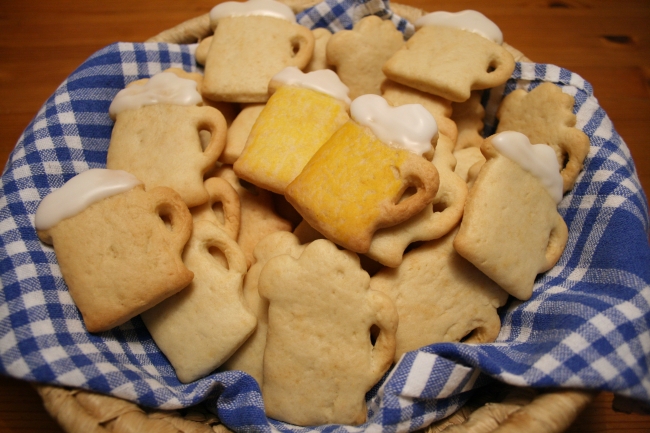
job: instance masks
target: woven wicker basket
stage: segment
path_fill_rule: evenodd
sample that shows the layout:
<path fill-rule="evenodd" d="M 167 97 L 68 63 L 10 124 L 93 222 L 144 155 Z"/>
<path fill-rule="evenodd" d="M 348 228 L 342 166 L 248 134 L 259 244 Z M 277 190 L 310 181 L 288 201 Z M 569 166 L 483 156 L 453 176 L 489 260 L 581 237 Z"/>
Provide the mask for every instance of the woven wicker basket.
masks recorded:
<path fill-rule="evenodd" d="M 423 433 L 513 433 L 517 432 L 538 433 L 557 433 L 566 430 L 581 411 L 594 399 L 595 393 L 579 390 L 557 390 L 543 391 L 498 384 L 479 391 L 465 406 L 449 417 L 426 428 Z M 67 433 L 100 433 L 104 432 L 125 433 L 187 433 L 230 432 L 215 416 L 201 405 L 181 410 L 173 411 L 151 410 L 121 399 L 78 389 L 36 384 L 35 387 L 43 400 L 46 409 Z M 200 41 L 211 34 L 209 15 L 204 14 L 162 32 L 146 41 L 186 44 Z M 397 14 L 410 21 L 414 21 L 426 12 L 407 5 L 392 3 L 391 8 Z M 280 0 L 298 12 L 319 2 L 321 0 Z M 521 52 L 504 43 L 504 47 L 510 51 L 517 61 L 528 60 Z"/>

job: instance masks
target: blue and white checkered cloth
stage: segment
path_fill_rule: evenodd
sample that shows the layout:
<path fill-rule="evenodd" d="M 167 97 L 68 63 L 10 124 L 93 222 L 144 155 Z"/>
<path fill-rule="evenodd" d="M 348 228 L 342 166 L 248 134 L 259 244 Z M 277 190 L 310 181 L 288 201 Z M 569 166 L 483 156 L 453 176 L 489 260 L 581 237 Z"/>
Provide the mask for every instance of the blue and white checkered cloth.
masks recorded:
<path fill-rule="evenodd" d="M 107 333 L 88 334 L 63 280 L 52 249 L 38 241 L 34 227 L 34 214 L 42 198 L 75 175 L 90 168 L 104 167 L 113 123 L 108 116 L 108 106 L 117 92 L 130 82 L 175 66 L 195 72 L 194 45 L 115 43 L 96 53 L 80 66 L 46 102 L 21 137 L 3 173 L 0 186 L 0 373 L 22 379 L 88 389 L 128 399 L 143 405 L 167 409 L 186 407 L 204 400 L 227 426 L 238 431 L 330 431 L 353 432 L 365 430 L 412 431 L 455 412 L 466 400 L 474 387 L 494 379 L 514 385 L 536 387 L 571 387 L 606 390 L 650 403 L 650 261 L 648 205 L 628 149 L 594 96 L 591 86 L 577 75 L 553 65 L 520 63 L 505 87 L 486 92 L 486 135 L 494 132 L 495 108 L 504 95 L 517 88 L 530 89 L 544 81 L 554 82 L 574 97 L 578 126 L 590 137 L 591 145 L 584 170 L 572 191 L 560 202 L 559 209 L 571 232 L 565 252 L 556 266 L 538 277 L 531 300 L 510 302 L 502 317 L 502 330 L 495 344 L 437 344 L 406 354 L 381 383 L 368 394 L 369 421 L 361 427 L 298 428 L 266 418 L 259 387 L 251 377 L 239 372 L 216 373 L 187 385 L 180 383 L 167 359 L 160 353 L 139 317 Z M 320 26 L 332 23 L 348 28 L 362 13 L 376 13 L 400 23 L 406 33 L 407 26 L 387 9 L 387 1 L 358 2 L 329 0 L 299 15 L 300 22 Z"/>

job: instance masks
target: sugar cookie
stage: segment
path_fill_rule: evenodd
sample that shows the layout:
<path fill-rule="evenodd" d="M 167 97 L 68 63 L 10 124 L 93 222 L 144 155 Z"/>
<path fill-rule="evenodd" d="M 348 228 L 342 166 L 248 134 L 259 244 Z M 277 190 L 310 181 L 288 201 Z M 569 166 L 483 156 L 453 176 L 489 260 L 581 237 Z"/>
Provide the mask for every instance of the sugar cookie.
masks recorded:
<path fill-rule="evenodd" d="M 264 359 L 262 392 L 267 416 L 298 425 L 345 424 L 358 425 L 366 421 L 365 395 L 390 367 L 394 355 L 395 345 L 394 333 L 397 327 L 397 314 L 390 298 L 378 291 L 368 290 L 370 276 L 360 268 L 358 256 L 348 251 L 340 250 L 328 240 L 317 240 L 308 245 L 298 259 L 285 254 L 270 259 L 260 273 L 258 286 L 260 295 L 269 301 L 267 338 Z M 374 346 L 371 341 L 371 327 L 379 330 Z"/>
<path fill-rule="evenodd" d="M 181 254 L 192 230 L 192 219 L 189 211 L 176 192 L 166 187 L 154 188 L 146 191 L 138 179 L 126 172 L 106 169 L 92 169 L 77 175 L 42 201 L 36 213 L 36 227 L 40 240 L 53 245 L 61 272 L 72 298 L 79 309 L 88 332 L 100 332 L 118 326 L 187 286 L 192 281 L 193 273 L 182 263 Z"/>
<path fill-rule="evenodd" d="M 212 372 L 234 353 L 255 329 L 257 320 L 245 303 L 242 290 L 243 279 L 248 269 L 244 254 L 234 240 L 213 222 L 204 220 L 194 223 L 192 235 L 183 253 L 183 261 L 194 274 L 194 278 L 188 287 L 142 313 L 141 317 L 157 345 L 173 366 L 180 381 L 184 383 L 192 382 Z M 212 248 L 218 248 L 226 258 L 227 266 L 220 264 L 211 253 Z"/>
<path fill-rule="evenodd" d="M 522 300 L 530 298 L 537 274 L 549 270 L 559 259 L 567 242 L 568 230 L 565 222 L 557 211 L 557 204 L 561 198 L 562 181 L 554 154 L 548 146 L 542 144 L 535 148 L 540 152 L 533 152 L 533 147 L 524 135 L 517 133 L 504 132 L 485 139 L 482 150 L 487 159 L 468 195 L 460 229 L 454 241 L 454 247 L 460 254 L 512 295 Z M 529 155 L 529 167 L 524 167 L 495 149 L 495 141 L 511 143 L 522 154 Z M 546 178 L 550 180 L 555 193 L 548 192 Z M 542 172 L 538 177 L 530 167 Z"/>

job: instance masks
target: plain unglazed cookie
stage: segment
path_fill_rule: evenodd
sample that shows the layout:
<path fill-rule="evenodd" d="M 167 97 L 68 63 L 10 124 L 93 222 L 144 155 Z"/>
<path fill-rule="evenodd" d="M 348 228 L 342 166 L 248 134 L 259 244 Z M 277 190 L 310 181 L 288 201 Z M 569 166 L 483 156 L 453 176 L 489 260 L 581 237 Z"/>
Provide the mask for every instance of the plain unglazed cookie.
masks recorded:
<path fill-rule="evenodd" d="M 238 178 L 231 165 L 223 165 L 214 172 L 214 176 L 228 181 L 238 194 L 240 199 L 241 218 L 239 234 L 237 241 L 245 255 L 249 266 L 254 262 L 253 251 L 258 242 L 268 235 L 277 231 L 292 231 L 292 223 L 277 215 L 274 208 L 273 198 L 270 192 L 242 181 Z"/>
<path fill-rule="evenodd" d="M 468 195 L 460 229 L 454 241 L 455 250 L 512 295 L 521 300 L 530 299 L 536 275 L 550 269 L 559 260 L 568 239 L 567 225 L 556 209 L 561 197 L 562 183 L 552 151 L 545 145 L 539 145 L 539 151 L 547 149 L 546 155 L 541 152 L 531 153 L 532 146 L 522 134 L 505 132 L 490 137 L 483 142 L 482 151 L 487 160 L 481 169 Z M 493 142 L 511 138 L 518 140 L 523 137 L 524 142 L 519 152 L 532 156 L 529 161 L 538 162 L 541 170 L 553 180 L 552 193 L 547 189 L 546 182 L 516 161 L 498 151 Z"/>
<path fill-rule="evenodd" d="M 396 336 L 395 363 L 405 353 L 434 343 L 447 342 L 485 343 L 494 341 L 500 330 L 500 320 L 497 309 L 505 304 L 508 294 L 489 278 L 454 251 L 453 242 L 457 229 L 441 238 L 426 242 L 405 254 L 404 259 L 397 268 L 384 268 L 371 278 L 370 288 L 387 294 L 394 301 L 399 315 L 399 323 Z"/>
<path fill-rule="evenodd" d="M 365 94 L 381 94 L 381 84 L 386 78 L 382 70 L 383 64 L 398 50 L 404 45 L 404 36 L 390 20 L 382 20 L 379 16 L 369 15 L 358 21 L 351 30 L 342 30 L 335 33 L 329 40 L 327 47 L 327 62 L 334 67 L 341 79 L 350 89 L 350 95 L 352 99 Z"/>
<path fill-rule="evenodd" d="M 209 374 L 229 358 L 254 331 L 258 321 L 246 304 L 242 292 L 243 280 L 247 270 L 247 264 L 243 253 L 234 240 L 214 223 L 209 221 L 200 221 L 194 224 L 192 235 L 183 253 L 183 261 L 194 274 L 194 278 L 188 287 L 142 313 L 141 317 L 155 342 L 173 366 L 180 381 L 187 384 Z M 215 247 L 226 257 L 227 265 L 223 265 L 214 258 L 212 251 Z"/>
<path fill-rule="evenodd" d="M 394 336 L 398 320 L 394 305 L 389 297 L 378 291 L 369 290 L 370 276 L 361 269 L 357 255 L 338 248 L 328 240 L 317 240 L 308 245 L 298 259 L 286 254 L 270 259 L 260 273 L 258 286 L 260 295 L 269 300 L 268 329 L 264 361 L 262 392 L 267 415 L 272 418 L 298 425 L 343 424 L 359 425 L 366 421 L 367 412 L 365 395 L 390 367 L 394 356 L 395 344 Z M 378 329 L 374 346 L 371 340 L 371 329 Z"/>
<path fill-rule="evenodd" d="M 470 97 L 467 101 L 459 103 L 452 103 L 453 112 L 451 116 L 452 121 L 457 125 L 458 134 L 457 136 L 455 150 L 459 150 L 471 147 L 480 148 L 484 139 L 483 136 L 485 109 L 481 103 L 482 91 L 473 91 Z"/>
<path fill-rule="evenodd" d="M 234 240 L 238 240 L 241 216 L 241 208 L 239 196 L 232 186 L 226 180 L 216 177 L 211 177 L 205 180 L 204 185 L 209 194 L 209 200 L 203 204 L 190 209 L 193 219 L 195 223 L 202 220 L 207 220 L 212 222 L 221 228 Z"/>
<path fill-rule="evenodd" d="M 258 243 L 254 251 L 255 261 L 246 274 L 244 282 L 244 296 L 248 306 L 257 318 L 257 326 L 254 332 L 246 341 L 222 366 L 222 370 L 239 370 L 250 374 L 262 387 L 263 377 L 263 361 L 268 325 L 268 300 L 259 296 L 258 288 L 259 276 L 263 268 L 270 259 L 277 256 L 287 254 L 294 258 L 298 259 L 306 247 L 292 233 L 281 231 L 270 234 Z"/>
<path fill-rule="evenodd" d="M 312 33 L 314 37 L 315 43 L 312 57 L 308 65 L 304 69 L 305 72 L 309 72 L 317 70 L 330 69 L 332 66 L 328 64 L 327 57 L 327 45 L 332 34 L 327 28 L 320 28 L 312 29 Z"/>
<path fill-rule="evenodd" d="M 541 84 L 529 92 L 521 89 L 517 89 L 505 97 L 500 106 L 497 115 L 499 122 L 496 132 L 509 131 L 517 131 L 526 135 L 532 143 L 544 143 L 552 147 L 556 153 L 564 183 L 564 192 L 571 189 L 583 167 L 584 160 L 589 150 L 590 144 L 589 137 L 583 132 L 575 127 L 576 123 L 576 116 L 573 112 L 574 98 L 570 95 L 562 92 L 561 88 L 553 83 L 547 82 Z"/>
<path fill-rule="evenodd" d="M 242 108 L 228 128 L 225 147 L 219 159 L 220 162 L 231 165 L 235 163 L 244 149 L 250 133 L 254 124 L 266 104 L 261 103 L 259 104 L 242 104 Z"/>
<path fill-rule="evenodd" d="M 467 184 L 453 171 L 456 161 L 452 153 L 454 145 L 452 140 L 441 134 L 438 140 L 434 156 L 432 162 L 439 173 L 440 185 L 437 193 L 432 203 L 428 204 L 424 210 L 402 223 L 391 227 L 378 230 L 373 236 L 370 247 L 366 255 L 386 266 L 395 267 L 401 263 L 403 254 L 407 247 L 414 242 L 436 239 L 445 235 L 457 225 L 462 217 L 467 193 Z"/>
<path fill-rule="evenodd" d="M 466 147 L 466 148 L 455 150 L 453 154 L 457 162 L 454 171 L 457 175 L 467 183 L 470 189 L 486 159 L 479 147 Z"/>
<path fill-rule="evenodd" d="M 118 326 L 187 286 L 192 281 L 193 273 L 182 263 L 181 254 L 192 230 L 192 219 L 189 211 L 177 193 L 167 187 L 158 187 L 146 191 L 141 183 L 128 172 L 93 168 L 74 177 L 58 190 L 45 197 L 36 212 L 36 226 L 39 239 L 53 246 L 63 278 L 89 332 L 100 332 Z"/>

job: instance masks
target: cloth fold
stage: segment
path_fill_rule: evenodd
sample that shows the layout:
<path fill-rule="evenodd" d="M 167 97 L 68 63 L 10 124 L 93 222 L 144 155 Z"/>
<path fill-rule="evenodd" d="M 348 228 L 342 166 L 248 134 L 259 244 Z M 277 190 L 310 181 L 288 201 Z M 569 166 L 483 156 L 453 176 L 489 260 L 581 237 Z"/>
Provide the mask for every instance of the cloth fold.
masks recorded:
<path fill-rule="evenodd" d="M 368 394 L 368 423 L 358 427 L 334 426 L 299 428 L 265 418 L 260 388 L 250 376 L 239 372 L 216 373 L 190 384 L 181 384 L 139 318 L 102 334 L 88 334 L 60 273 L 53 250 L 39 241 L 34 228 L 34 214 L 42 198 L 75 175 L 88 169 L 104 167 L 113 123 L 107 112 L 114 95 L 129 82 L 175 67 L 197 72 L 193 45 L 153 43 L 116 43 L 98 51 L 68 77 L 37 113 L 20 138 L 0 180 L 0 372 L 21 379 L 89 389 L 163 409 L 186 407 L 205 400 L 229 428 L 245 431 L 362 431 L 367 430 L 412 431 L 451 414 L 463 405 L 473 389 L 495 379 L 518 386 L 599 389 L 650 402 L 650 260 L 648 203 L 636 174 L 630 151 L 593 95 L 593 88 L 575 73 L 550 64 L 519 63 L 507 85 L 485 93 L 486 117 L 485 135 L 494 133 L 496 108 L 501 99 L 516 88 L 530 89 L 548 80 L 574 96 L 578 125 L 591 139 L 591 148 L 575 187 L 558 206 L 570 232 L 567 248 L 555 268 L 537 277 L 532 298 L 527 302 L 511 301 L 502 311 L 502 330 L 495 344 L 437 344 L 407 353 L 376 388 Z M 300 14 L 299 20 L 322 26 L 337 20 L 349 29 L 360 7 L 367 13 L 369 5 L 382 7 L 372 12 L 397 21 L 387 2 L 326 1 Z"/>

